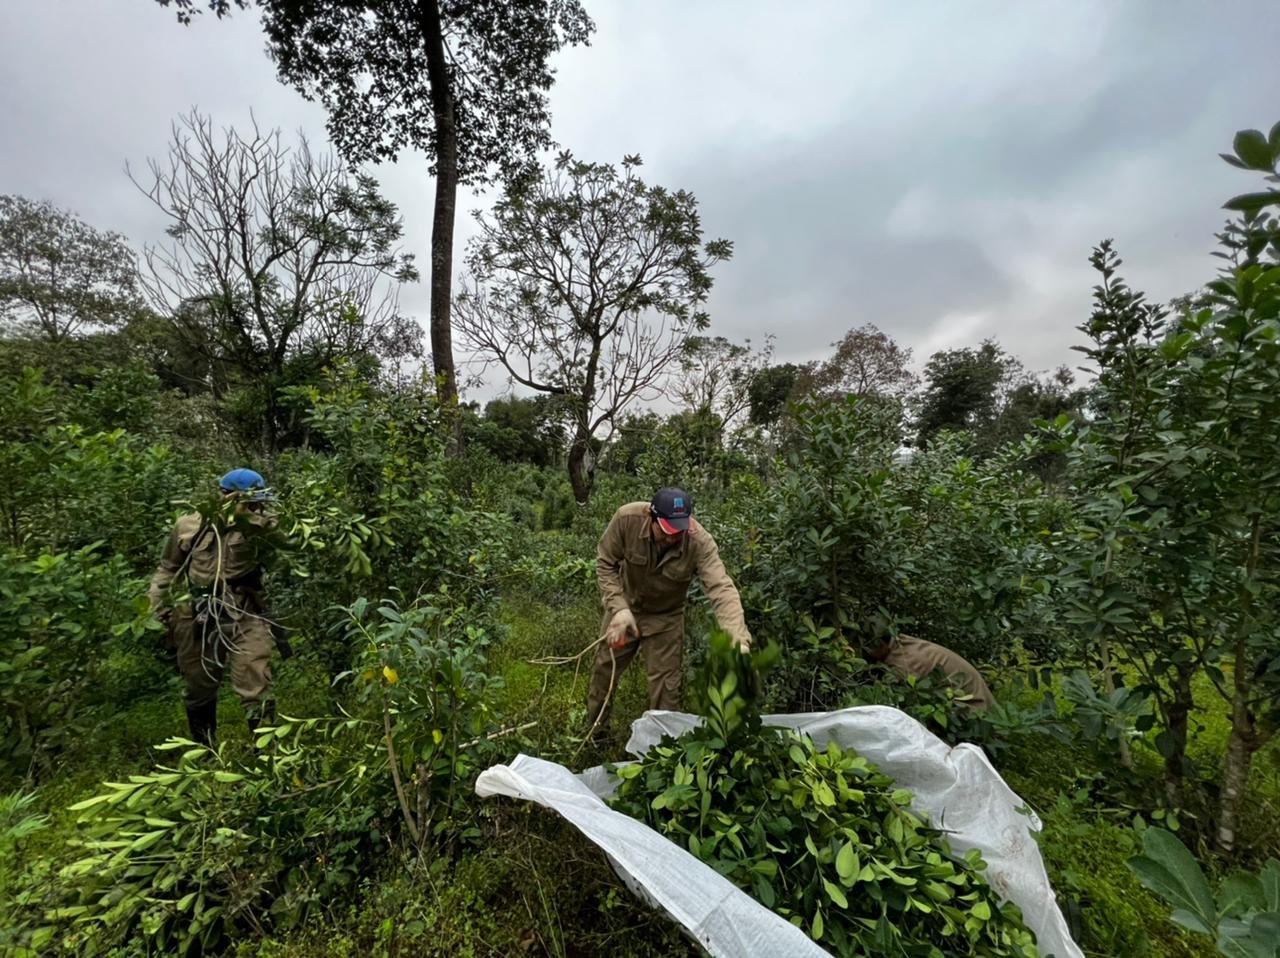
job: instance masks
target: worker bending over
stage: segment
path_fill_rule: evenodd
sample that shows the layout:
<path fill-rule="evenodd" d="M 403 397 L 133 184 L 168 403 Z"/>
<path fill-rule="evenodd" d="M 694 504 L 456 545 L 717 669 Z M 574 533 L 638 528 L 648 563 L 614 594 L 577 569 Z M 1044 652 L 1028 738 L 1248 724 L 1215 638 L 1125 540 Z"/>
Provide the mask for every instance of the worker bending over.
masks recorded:
<path fill-rule="evenodd" d="M 956 653 L 938 644 L 903 634 L 894 634 L 883 620 L 877 619 L 868 627 L 871 636 L 863 652 L 868 660 L 885 664 L 902 674 L 922 678 L 939 671 L 944 675 L 948 683 L 967 694 L 969 707 L 976 711 L 983 711 L 995 705 L 995 700 L 987 683 L 976 667 Z"/>
<path fill-rule="evenodd" d="M 598 543 L 597 575 L 603 609 L 602 631 L 605 637 L 597 650 L 588 696 L 586 722 L 589 731 L 606 723 L 619 678 L 639 650 L 644 657 L 650 709 L 680 709 L 684 636 L 684 611 L 688 590 L 695 575 L 700 581 L 720 626 L 743 652 L 749 651 L 751 643 L 738 591 L 719 557 L 718 546 L 709 532 L 692 517 L 693 499 L 681 488 L 669 487 L 659 489 L 650 502 L 635 502 L 619 507 Z"/>

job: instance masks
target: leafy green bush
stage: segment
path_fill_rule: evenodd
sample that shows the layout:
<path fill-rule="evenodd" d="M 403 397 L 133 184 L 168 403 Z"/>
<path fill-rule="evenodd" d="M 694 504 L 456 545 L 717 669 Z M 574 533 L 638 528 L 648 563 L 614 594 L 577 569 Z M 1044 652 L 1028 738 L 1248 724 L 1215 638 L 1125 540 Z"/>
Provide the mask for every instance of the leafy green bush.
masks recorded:
<path fill-rule="evenodd" d="M 67 953 L 101 954 L 125 939 L 138 938 L 160 953 L 189 954 L 215 949 L 238 929 L 293 924 L 349 887 L 360 874 L 362 856 L 377 848 L 395 828 L 395 808 L 374 764 L 360 761 L 368 723 L 352 718 L 292 720 L 262 732 L 273 748 L 271 758 L 246 768 L 231 761 L 226 747 L 219 755 L 185 740 L 173 740 L 157 748 L 178 754 L 176 762 L 107 786 L 107 790 L 71 807 L 81 813 L 83 857 L 62 870 L 66 899 L 48 913 L 52 923 L 34 934 L 32 948 L 55 947 Z"/>
<path fill-rule="evenodd" d="M 0 618 L 0 742 L 5 756 L 3 770 L 10 774 L 47 770 L 50 755 L 91 728 L 94 718 L 87 706 L 104 691 L 98 687 L 108 652 L 119 643 L 143 639 L 153 622 L 145 594 L 145 583 L 135 578 L 123 556 L 105 554 L 100 542 L 71 553 L 45 553 L 31 558 L 14 551 L 0 552 L 0 601 L 6 613 Z"/>
<path fill-rule="evenodd" d="M 472 794 L 466 783 L 486 755 L 491 754 L 485 733 L 496 724 L 489 703 L 501 680 L 487 674 L 485 651 L 491 640 L 491 621 L 482 608 L 460 604 L 447 593 L 425 597 L 404 610 L 388 599 L 376 606 L 361 598 L 346 611 L 350 639 L 358 644 L 353 669 L 337 678 L 351 681 L 351 700 L 359 714 L 380 713 L 386 759 L 405 825 L 415 844 L 425 844 L 430 836 L 472 838 L 479 834 L 463 813 Z"/>
<path fill-rule="evenodd" d="M 940 833 L 908 808 L 913 797 L 863 758 L 832 743 L 820 750 L 806 735 L 761 726 L 755 713 L 754 674 L 775 653 L 757 652 L 753 662 L 730 648 L 728 637 L 716 633 L 707 663 L 706 724 L 676 740 L 668 736 L 639 762 L 614 768 L 621 782 L 614 806 L 676 841 L 766 905 L 842 955 L 973 955 L 1033 958 L 1039 953 L 1015 905 L 1001 903 L 982 877 L 984 865 L 978 852 L 954 855 Z"/>
<path fill-rule="evenodd" d="M 1033 736 L 1048 736 L 1060 742 L 1071 741 L 1075 731 L 1060 716 L 1055 696 L 1049 692 L 1030 702 L 1019 701 L 1016 683 L 1011 683 L 1004 698 L 989 709 L 977 711 L 972 708 L 966 693 L 939 673 L 923 677 L 905 676 L 879 665 L 858 665 L 855 671 L 855 682 L 848 700 L 848 705 L 886 705 L 898 708 L 926 726 L 945 741 L 977 743 L 993 756 Z"/>
<path fill-rule="evenodd" d="M 1080 638 L 1103 662 L 1107 691 L 1115 684 L 1113 662 L 1134 675 L 1141 693 L 1150 696 L 1156 744 L 1165 760 L 1166 792 L 1173 803 L 1182 801 L 1191 717 L 1197 710 L 1192 684 L 1203 675 L 1231 709 L 1231 730 L 1222 758 L 1215 844 L 1225 853 L 1234 850 L 1254 755 L 1273 737 L 1280 715 L 1280 637 L 1274 613 L 1280 602 L 1280 556 L 1274 518 L 1280 511 L 1276 466 L 1280 453 L 1280 245 L 1274 212 L 1280 193 L 1271 185 L 1263 192 L 1234 197 L 1224 205 L 1241 216 L 1218 235 L 1225 267 L 1174 315 L 1128 286 L 1120 276 L 1121 261 L 1108 239 L 1095 248 L 1091 261 L 1099 276 L 1092 316 L 1079 328 L 1090 340 L 1081 350 L 1097 370 L 1090 422 L 1043 424 L 1057 434 L 1067 454 L 1075 519 L 1052 543 L 1061 563 L 1061 605 Z M 1240 130 L 1224 159 L 1234 167 L 1259 173 L 1272 185 L 1280 175 L 1280 123 L 1269 131 Z"/>
<path fill-rule="evenodd" d="M 31 947 L 51 946 L 95 955 L 130 937 L 161 953 L 187 954 L 219 948 L 241 930 L 292 927 L 352 888 L 369 866 L 370 858 L 405 836 L 409 848 L 444 847 L 479 836 L 468 807 L 471 796 L 468 780 L 492 751 L 486 736 L 494 720 L 487 703 L 496 683 L 483 672 L 488 618 L 439 594 L 402 609 L 389 600 L 375 605 L 362 599 L 343 611 L 354 667 L 341 677 L 342 715 L 304 719 L 284 718 L 277 726 L 258 728 L 256 761 L 237 764 L 229 744 L 216 753 L 179 738 L 158 747 L 176 755 L 177 761 L 105 786 L 107 790 L 72 806 L 81 813 L 83 857 L 62 870 L 64 899 L 50 909 L 50 922 L 32 939 Z"/>
<path fill-rule="evenodd" d="M 849 703 L 860 680 L 856 659 L 866 621 L 875 615 L 975 659 L 991 661 L 1017 655 L 1019 638 L 1042 653 L 1053 648 L 1054 624 L 1045 614 L 1044 551 L 1038 540 L 1049 509 L 1035 479 L 1021 475 L 1010 461 L 979 466 L 961 455 L 959 444 L 944 440 L 909 457 L 902 455 L 902 412 L 895 404 L 850 399 L 802 406 L 796 410 L 797 448 L 772 482 L 742 482 L 716 510 L 717 520 L 728 529 L 726 554 L 733 557 L 753 631 L 780 639 L 789 649 L 783 671 L 773 683 L 775 708 L 788 710 L 833 709 Z"/>
<path fill-rule="evenodd" d="M 107 552 L 122 554 L 138 568 L 152 560 L 172 510 L 171 499 L 187 494 L 202 471 L 200 455 L 178 456 L 165 444 L 150 444 L 120 428 L 98 431 L 70 422 L 54 389 L 44 384 L 40 373 L 27 369 L 19 379 L 0 379 L 0 473 L 6 477 L 0 492 L 10 544 L 21 547 L 29 540 L 53 552 L 78 549 L 97 541 L 105 544 Z"/>
<path fill-rule="evenodd" d="M 269 478 L 279 498 L 281 526 L 296 547 L 270 590 L 282 619 L 320 640 L 318 650 L 337 672 L 349 665 L 341 630 L 327 629 L 321 611 L 335 604 L 348 606 L 362 595 L 423 595 L 447 588 L 454 601 L 475 600 L 483 605 L 508 567 L 517 538 L 516 525 L 508 515 L 478 507 L 456 489 L 445 457 L 434 399 L 419 391 L 382 393 L 348 373 L 339 372 L 323 385 L 297 391 L 307 404 L 306 421 L 318 451 L 282 455 Z"/>

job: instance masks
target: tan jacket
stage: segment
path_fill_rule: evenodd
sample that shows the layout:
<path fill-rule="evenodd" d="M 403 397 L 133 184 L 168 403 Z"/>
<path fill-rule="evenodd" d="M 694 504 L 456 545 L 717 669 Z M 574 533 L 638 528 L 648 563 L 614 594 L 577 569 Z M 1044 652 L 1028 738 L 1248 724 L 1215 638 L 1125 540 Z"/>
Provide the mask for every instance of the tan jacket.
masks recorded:
<path fill-rule="evenodd" d="M 891 650 L 884 661 L 890 666 L 906 674 L 922 678 L 940 670 L 952 684 L 971 696 L 971 707 L 978 711 L 988 709 L 995 704 L 994 698 L 983 676 L 973 665 L 959 655 L 940 645 L 907 635 L 900 635 L 892 644 Z"/>
<path fill-rule="evenodd" d="M 688 589 L 696 575 L 708 597 L 719 625 L 736 641 L 750 643 L 739 593 L 723 564 L 714 538 L 694 519 L 688 532 L 660 558 L 653 536 L 648 502 L 634 502 L 618 508 L 600 540 L 597 552 L 597 575 L 606 622 L 623 609 L 631 609 L 643 634 L 665 631 L 682 623 Z"/>
<path fill-rule="evenodd" d="M 191 587 L 198 589 L 220 589 L 231 583 L 229 601 L 236 602 L 236 582 L 261 568 L 264 547 L 276 528 L 276 518 L 253 513 L 238 520 L 236 529 L 226 530 L 214 525 L 203 526 L 201 514 L 193 513 L 180 517 L 173 528 L 149 588 L 149 597 L 153 607 L 159 609 L 171 607 L 170 588 L 180 572 Z"/>

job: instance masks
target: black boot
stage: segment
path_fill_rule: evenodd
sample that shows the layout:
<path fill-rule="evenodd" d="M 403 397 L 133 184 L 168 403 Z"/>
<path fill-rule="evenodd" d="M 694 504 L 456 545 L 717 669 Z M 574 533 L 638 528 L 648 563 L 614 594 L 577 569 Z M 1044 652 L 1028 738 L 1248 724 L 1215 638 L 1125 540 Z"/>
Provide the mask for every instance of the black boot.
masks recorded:
<path fill-rule="evenodd" d="M 186 709 L 191 740 L 200 744 L 213 747 L 215 743 L 215 738 L 217 718 L 217 703 L 215 699 L 214 701 L 197 705 L 188 705 Z"/>

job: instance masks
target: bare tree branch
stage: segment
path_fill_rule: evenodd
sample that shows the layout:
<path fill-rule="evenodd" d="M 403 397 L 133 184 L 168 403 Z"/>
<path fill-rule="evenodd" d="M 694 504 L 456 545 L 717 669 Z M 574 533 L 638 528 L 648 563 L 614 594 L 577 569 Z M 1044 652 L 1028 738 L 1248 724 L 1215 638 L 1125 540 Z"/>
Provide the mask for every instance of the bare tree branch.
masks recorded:
<path fill-rule="evenodd" d="M 171 318 L 181 341 L 208 361 L 211 380 L 244 378 L 260 387 L 266 408 L 263 439 L 269 449 L 275 446 L 278 391 L 289 363 L 305 356 L 317 369 L 342 357 L 369 355 L 386 358 L 420 354 L 420 331 L 398 311 L 398 285 L 418 278 L 411 258 L 396 247 L 403 230 L 394 206 L 380 195 L 371 176 L 346 171 L 332 154 L 315 155 L 304 139 L 295 150 L 284 145 L 279 131 L 262 132 L 255 120 L 248 135 L 229 128 L 217 133 L 211 120 L 194 112 L 176 121 L 167 158 L 149 161 L 146 184 L 129 171 L 132 182 L 168 217 L 170 242 L 144 250 L 143 287 L 154 309 Z"/>
<path fill-rule="evenodd" d="M 563 399 L 574 427 L 567 464 L 576 497 L 585 502 L 592 488 L 591 457 L 602 429 L 611 429 L 621 411 L 638 399 L 657 396 L 690 335 L 706 327 L 709 318 L 700 308 L 711 287 L 710 266 L 731 256 L 732 245 L 723 239 L 703 244 L 695 197 L 686 192 L 647 186 L 638 176 L 639 157 L 626 157 L 620 166 L 584 163 L 563 152 L 551 168 L 513 181 L 490 217 L 480 216 L 481 235 L 469 248 L 468 269 L 453 311 L 459 336 L 482 368 L 499 367 L 514 384 Z"/>

